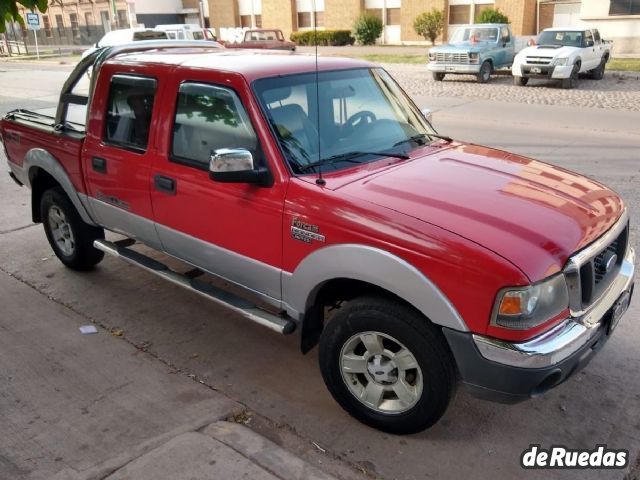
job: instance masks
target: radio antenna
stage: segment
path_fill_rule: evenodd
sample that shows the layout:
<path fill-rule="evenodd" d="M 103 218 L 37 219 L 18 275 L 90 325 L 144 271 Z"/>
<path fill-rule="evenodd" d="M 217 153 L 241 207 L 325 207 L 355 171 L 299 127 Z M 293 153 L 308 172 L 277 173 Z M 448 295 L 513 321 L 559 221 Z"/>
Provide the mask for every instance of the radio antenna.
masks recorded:
<path fill-rule="evenodd" d="M 319 79 L 318 56 L 317 22 L 316 0 L 312 0 L 314 37 L 315 51 L 315 69 L 316 91 L 316 112 L 317 122 L 318 144 L 318 162 L 321 161 L 321 151 L 320 128 L 320 115 L 319 108 L 320 110 L 319 95 Z M 316 184 L 323 187 L 326 183 L 322 175 L 322 165 L 319 162 L 318 166 L 318 177 L 316 180 Z"/>

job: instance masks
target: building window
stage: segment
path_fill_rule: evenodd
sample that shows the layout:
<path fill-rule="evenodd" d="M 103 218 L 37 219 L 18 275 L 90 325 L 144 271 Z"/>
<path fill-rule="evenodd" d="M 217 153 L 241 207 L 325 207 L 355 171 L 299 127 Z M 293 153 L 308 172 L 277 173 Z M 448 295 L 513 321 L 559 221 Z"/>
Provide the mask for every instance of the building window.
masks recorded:
<path fill-rule="evenodd" d="M 316 11 L 315 14 L 315 26 L 318 27 L 324 27 L 324 12 L 322 11 Z"/>
<path fill-rule="evenodd" d="M 262 20 L 261 15 L 255 15 L 255 20 L 256 28 L 262 28 Z"/>
<path fill-rule="evenodd" d="M 616 15 L 640 15 L 640 0 L 611 0 L 610 4 L 609 15 L 615 16 Z"/>
<path fill-rule="evenodd" d="M 251 20 L 252 16 L 250 15 L 241 15 L 240 18 L 240 26 L 244 28 L 252 28 L 252 22 Z"/>
<path fill-rule="evenodd" d="M 74 37 L 79 37 L 79 30 L 78 19 L 77 14 L 73 13 L 72 12 L 69 16 L 72 30 L 72 33 Z"/>
<path fill-rule="evenodd" d="M 449 10 L 449 24 L 469 24 L 471 20 L 470 19 L 470 5 L 450 5 Z"/>
<path fill-rule="evenodd" d="M 474 21 L 477 21 L 482 11 L 488 9 L 492 8 L 491 9 L 495 8 L 495 4 L 491 3 L 489 4 L 476 4 L 474 8 L 475 8 L 474 13 Z"/>
<path fill-rule="evenodd" d="M 45 34 L 47 38 L 51 38 L 52 36 L 51 24 L 50 21 L 49 16 L 43 15 L 43 24 L 45 32 Z"/>
<path fill-rule="evenodd" d="M 401 21 L 401 9 L 399 8 L 388 8 L 386 11 L 386 25 L 400 25 Z"/>
<path fill-rule="evenodd" d="M 298 12 L 297 16 L 298 20 L 298 28 L 310 28 L 312 27 L 311 16 L 311 12 Z"/>
<path fill-rule="evenodd" d="M 85 22 L 87 34 L 90 34 L 90 26 L 94 25 L 93 24 L 93 17 L 91 12 L 85 12 Z"/>
<path fill-rule="evenodd" d="M 63 31 L 64 27 L 63 16 L 61 15 L 55 15 L 56 24 L 56 28 L 58 32 L 59 35 L 62 36 L 64 32 Z"/>
<path fill-rule="evenodd" d="M 127 19 L 127 14 L 125 10 L 117 10 L 117 18 L 118 26 L 121 28 L 127 28 L 129 27 Z"/>
<path fill-rule="evenodd" d="M 100 14 L 102 26 L 104 27 L 105 31 L 110 31 L 110 27 L 109 29 L 110 23 L 109 12 L 107 11 L 101 11 Z"/>

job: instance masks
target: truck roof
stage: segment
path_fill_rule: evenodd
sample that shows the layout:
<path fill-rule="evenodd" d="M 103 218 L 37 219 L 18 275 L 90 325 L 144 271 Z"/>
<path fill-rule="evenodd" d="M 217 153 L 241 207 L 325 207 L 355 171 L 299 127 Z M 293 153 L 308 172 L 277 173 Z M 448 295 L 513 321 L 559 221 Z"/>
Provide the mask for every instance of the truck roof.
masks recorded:
<path fill-rule="evenodd" d="M 367 61 L 336 57 L 318 57 L 308 54 L 287 53 L 280 51 L 215 49 L 172 48 L 117 55 L 106 62 L 112 64 L 131 63 L 176 66 L 199 69 L 210 69 L 218 71 L 225 71 L 239 74 L 250 80 L 288 74 L 312 72 L 316 70 L 316 63 L 319 71 L 370 67 L 375 66 Z"/>
<path fill-rule="evenodd" d="M 558 31 L 577 32 L 582 32 L 588 30 L 596 30 L 594 29 L 582 27 L 555 27 L 551 28 L 547 28 L 542 31 Z"/>

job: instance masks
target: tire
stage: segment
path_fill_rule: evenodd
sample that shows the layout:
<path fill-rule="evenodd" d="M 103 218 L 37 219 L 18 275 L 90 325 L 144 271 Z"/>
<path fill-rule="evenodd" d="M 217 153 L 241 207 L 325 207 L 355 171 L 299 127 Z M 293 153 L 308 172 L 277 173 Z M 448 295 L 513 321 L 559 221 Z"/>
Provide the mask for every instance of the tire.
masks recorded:
<path fill-rule="evenodd" d="M 604 77 L 606 66 L 606 59 L 603 57 L 598 67 L 597 67 L 590 72 L 591 74 L 591 78 L 595 80 L 602 80 Z"/>
<path fill-rule="evenodd" d="M 363 423 L 380 430 L 396 434 L 407 434 L 419 432 L 433 425 L 441 418 L 454 394 L 456 385 L 455 362 L 441 331 L 420 314 L 408 306 L 389 299 L 366 296 L 351 301 L 338 311 L 321 334 L 319 356 L 320 368 L 326 385 L 336 401 L 352 416 Z M 365 403 L 361 396 L 368 396 L 370 403 Z M 347 372 L 345 362 L 353 369 Z M 365 346 L 364 338 L 369 346 Z"/>
<path fill-rule="evenodd" d="M 514 75 L 513 80 L 514 85 L 519 86 L 526 86 L 529 80 L 529 78 L 520 76 L 515 76 Z"/>
<path fill-rule="evenodd" d="M 576 63 L 573 67 L 570 77 L 562 80 L 561 85 L 562 89 L 572 89 L 576 87 L 578 79 L 580 67 L 581 63 Z"/>
<path fill-rule="evenodd" d="M 98 227 L 94 227 L 84 223 L 77 211 L 61 187 L 55 187 L 44 192 L 41 199 L 40 209 L 43 226 L 48 240 L 55 254 L 65 266 L 78 271 L 85 271 L 90 269 L 100 262 L 104 257 L 104 252 L 93 248 L 93 242 L 97 239 L 104 239 L 104 230 Z"/>
<path fill-rule="evenodd" d="M 488 61 L 484 61 L 481 67 L 479 72 L 476 76 L 478 84 L 479 83 L 487 83 L 489 82 L 491 78 L 492 68 L 491 63 Z"/>
<path fill-rule="evenodd" d="M 434 81 L 443 81 L 444 77 L 445 77 L 445 73 L 439 72 L 432 72 L 432 77 Z"/>

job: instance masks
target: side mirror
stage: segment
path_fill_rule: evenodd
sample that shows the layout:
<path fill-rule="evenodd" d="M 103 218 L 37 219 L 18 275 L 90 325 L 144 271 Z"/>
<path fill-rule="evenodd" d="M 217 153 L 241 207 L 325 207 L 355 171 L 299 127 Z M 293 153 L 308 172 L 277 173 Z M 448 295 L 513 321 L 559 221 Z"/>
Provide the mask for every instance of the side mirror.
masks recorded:
<path fill-rule="evenodd" d="M 427 108 L 424 108 L 420 110 L 425 119 L 430 123 L 432 123 L 432 119 L 433 115 L 431 110 Z"/>
<path fill-rule="evenodd" d="M 586 43 L 586 47 L 593 47 L 594 45 L 594 41 L 592 40 L 587 40 Z"/>
<path fill-rule="evenodd" d="M 210 159 L 209 175 L 212 180 L 224 183 L 247 183 L 267 187 L 273 185 L 273 178 L 270 172 L 264 167 L 255 167 L 252 154 L 248 150 L 241 148 L 234 148 L 232 149 L 223 149 L 215 150 Z"/>

